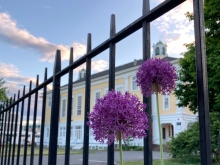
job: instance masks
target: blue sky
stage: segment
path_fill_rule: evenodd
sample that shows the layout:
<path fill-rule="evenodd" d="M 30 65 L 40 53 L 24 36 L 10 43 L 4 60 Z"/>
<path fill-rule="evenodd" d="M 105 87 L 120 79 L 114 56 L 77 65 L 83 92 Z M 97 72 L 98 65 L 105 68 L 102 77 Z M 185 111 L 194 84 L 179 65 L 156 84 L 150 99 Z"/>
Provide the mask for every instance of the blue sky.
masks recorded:
<path fill-rule="evenodd" d="M 74 58 L 77 59 L 86 53 L 87 34 L 92 33 L 92 48 L 94 48 L 107 39 L 108 39 L 110 31 L 110 18 L 111 14 L 116 14 L 116 33 L 134 21 L 142 15 L 142 0 L 83 0 L 61 1 L 56 0 L 38 1 L 32 1 L 22 0 L 16 1 L 8 0 L 0 2 L 0 77 L 7 79 L 6 86 L 10 88 L 9 96 L 17 92 L 18 89 L 22 89 L 23 85 L 28 85 L 30 80 L 35 81 L 36 75 L 40 74 L 40 81 L 43 81 L 45 67 L 47 67 L 49 76 L 52 76 L 54 56 L 57 48 L 61 50 L 62 57 L 62 69 L 68 65 L 69 51 L 70 47 L 74 46 Z M 180 57 L 180 54 L 185 51 L 184 43 L 189 43 L 194 40 L 193 29 L 193 23 L 190 23 L 184 14 L 188 11 L 192 12 L 192 1 L 188 0 L 178 7 L 151 23 L 151 44 L 156 43 L 160 40 L 168 45 L 168 55 L 174 57 Z M 116 45 L 116 66 L 121 65 L 134 60 L 142 58 L 142 31 L 141 29 Z M 92 73 L 98 72 L 103 70 L 108 69 L 108 49 L 92 60 Z M 163 1 L 161 0 L 151 0 L 151 9 Z M 77 70 L 85 66 L 82 66 L 74 71 L 74 79 L 77 79 Z M 67 79 L 63 78 L 62 85 L 66 84 Z"/>

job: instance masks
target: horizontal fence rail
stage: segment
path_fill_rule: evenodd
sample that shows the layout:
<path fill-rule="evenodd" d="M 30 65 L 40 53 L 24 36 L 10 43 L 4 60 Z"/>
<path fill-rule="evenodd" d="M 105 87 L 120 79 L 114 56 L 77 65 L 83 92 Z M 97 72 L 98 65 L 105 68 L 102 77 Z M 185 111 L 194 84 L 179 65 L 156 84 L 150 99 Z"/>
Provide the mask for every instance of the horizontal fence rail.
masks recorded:
<path fill-rule="evenodd" d="M 43 159 L 44 137 L 46 132 L 45 127 L 46 111 L 46 105 L 47 85 L 53 82 L 49 133 L 49 144 L 47 160 L 49 165 L 57 165 L 57 152 L 60 105 L 60 81 L 62 76 L 68 74 L 68 85 L 66 129 L 65 146 L 65 152 L 64 165 L 70 165 L 70 140 L 71 128 L 72 102 L 72 92 L 74 89 L 72 84 L 73 80 L 73 70 L 82 64 L 86 62 L 85 97 L 85 102 L 83 136 L 83 154 L 82 165 L 89 165 L 89 127 L 85 124 L 88 120 L 87 113 L 90 112 L 91 90 L 91 59 L 109 48 L 109 75 L 108 79 L 109 83 L 108 90 L 115 89 L 115 66 L 116 44 L 133 33 L 142 28 L 143 60 L 149 59 L 151 54 L 150 39 L 150 23 L 164 14 L 168 12 L 186 0 L 166 0 L 151 10 L 149 0 L 143 0 L 143 15 L 120 31 L 116 33 L 115 15 L 111 15 L 110 30 L 110 37 L 105 41 L 92 50 L 92 39 L 91 34 L 88 34 L 87 43 L 87 50 L 86 54 L 77 60 L 73 62 L 73 48 L 70 49 L 70 56 L 69 65 L 65 68 L 61 70 L 61 54 L 60 49 L 56 51 L 53 75 L 47 79 L 47 69 L 45 69 L 44 81 L 39 85 L 39 76 L 37 75 L 35 88 L 32 89 L 32 81 L 30 81 L 29 90 L 26 94 L 24 85 L 23 94 L 20 98 L 20 91 L 18 91 L 17 100 L 16 95 L 5 103 L 0 106 L 0 120 L 1 126 L 0 135 L 0 157 L 1 155 L 0 165 L 20 164 L 27 165 L 30 159 L 30 164 L 34 165 L 36 161 L 34 150 L 35 150 L 35 144 L 36 124 L 39 98 L 38 94 L 40 90 L 43 90 L 42 101 L 42 107 L 40 107 L 42 111 L 38 161 L 37 165 L 43 165 Z M 210 139 L 208 98 L 207 81 L 206 55 L 205 50 L 203 4 L 202 0 L 193 0 L 194 4 L 194 13 L 196 56 L 197 77 L 200 133 L 200 143 L 201 165 L 211 165 L 211 148 Z M 151 116 L 149 119 L 149 130 L 146 132 L 148 136 L 144 140 L 144 150 L 143 154 L 144 165 L 152 165 L 152 123 Z M 108 146 L 107 161 L 108 165 L 115 165 L 114 150 L 114 143 Z M 148 106 L 145 111 L 150 116 L 152 115 L 151 102 L 151 97 L 147 98 L 143 97 L 143 100 Z M 31 106 L 32 98 L 34 98 L 33 115 L 31 112 Z M 33 126 L 31 132 L 29 128 L 31 118 L 33 121 Z M 30 156 L 26 153 L 29 147 L 31 149 Z M 29 131 L 33 135 L 29 139 Z M 22 124 L 25 120 L 25 129 Z M 23 146 L 24 150 L 20 150 Z M 24 120 L 24 115 L 27 118 Z"/>

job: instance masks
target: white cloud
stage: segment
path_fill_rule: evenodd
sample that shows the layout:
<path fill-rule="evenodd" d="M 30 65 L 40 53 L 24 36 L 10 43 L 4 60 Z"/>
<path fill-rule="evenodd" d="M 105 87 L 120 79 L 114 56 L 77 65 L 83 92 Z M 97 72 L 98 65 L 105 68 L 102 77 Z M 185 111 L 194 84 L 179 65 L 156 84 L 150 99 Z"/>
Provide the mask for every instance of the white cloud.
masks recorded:
<path fill-rule="evenodd" d="M 22 90 L 24 85 L 25 85 L 29 88 L 29 84 L 31 80 L 32 82 L 32 88 L 35 87 L 36 83 L 36 78 L 32 77 L 25 77 L 21 75 L 20 76 L 19 70 L 15 65 L 11 64 L 0 63 L 0 77 L 5 79 L 6 81 L 5 86 L 7 86 L 9 90 L 10 90 L 8 95 L 10 96 L 14 96 L 12 95 L 17 94 L 18 90 Z M 52 87 L 48 85 L 48 90 L 51 90 L 52 88 Z M 26 89 L 26 93 L 27 91 L 28 89 Z M 40 81 L 39 84 L 41 83 Z"/>
<path fill-rule="evenodd" d="M 91 62 L 91 66 L 92 70 L 91 72 L 93 73 L 100 72 L 106 69 L 107 69 L 108 65 L 108 62 L 107 62 L 103 60 L 95 60 Z M 82 69 L 84 69 L 82 68 L 86 69 L 86 65 L 84 62 L 84 64 L 76 68 L 77 73 L 78 72 Z"/>
<path fill-rule="evenodd" d="M 188 0 L 183 3 L 174 9 L 165 14 L 156 20 L 153 24 L 159 31 L 162 34 L 160 39 L 167 44 L 168 48 L 168 54 L 171 56 L 177 56 L 179 57 L 181 53 L 186 51 L 186 47 L 182 44 L 189 43 L 190 43 L 194 41 L 194 26 L 193 22 L 189 22 L 188 18 L 186 18 L 185 13 L 188 12 L 193 12 L 193 7 L 192 0 Z"/>
<path fill-rule="evenodd" d="M 5 13 L 0 13 L 0 39 L 3 41 L 8 43 L 14 47 L 19 48 L 31 49 L 37 52 L 43 56 L 40 57 L 40 61 L 47 61 L 52 62 L 54 61 L 55 53 L 57 49 L 61 50 L 62 60 L 69 60 L 69 58 L 70 46 L 61 45 L 57 45 L 49 42 L 45 39 L 41 37 L 36 37 L 28 32 L 26 29 L 22 29 L 18 27 L 16 21 L 11 18 L 9 14 Z M 72 45 L 74 49 L 74 59 L 76 59 L 85 54 L 86 50 L 86 45 L 77 42 L 72 44 Z"/>

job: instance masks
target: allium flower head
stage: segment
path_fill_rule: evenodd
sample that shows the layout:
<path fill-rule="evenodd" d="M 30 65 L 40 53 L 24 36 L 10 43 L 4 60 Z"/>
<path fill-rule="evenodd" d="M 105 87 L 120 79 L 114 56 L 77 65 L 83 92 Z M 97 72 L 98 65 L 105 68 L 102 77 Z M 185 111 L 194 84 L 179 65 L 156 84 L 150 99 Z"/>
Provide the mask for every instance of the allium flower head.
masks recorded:
<path fill-rule="evenodd" d="M 171 65 L 170 62 L 163 60 L 155 58 L 156 59 L 151 59 L 147 60 L 140 66 L 136 75 L 137 79 L 136 81 L 138 86 L 142 87 L 141 88 L 142 94 L 147 97 L 156 92 L 153 89 L 153 85 L 158 85 L 160 89 L 157 91 L 161 91 L 163 95 L 170 94 L 175 87 L 175 82 L 177 79 L 177 75 L 175 71 L 176 71 L 174 66 Z"/>
<path fill-rule="evenodd" d="M 93 112 L 89 113 L 88 116 L 89 121 L 86 123 L 93 129 L 93 133 L 95 137 L 95 140 L 104 143 L 105 140 L 107 140 L 107 144 L 111 145 L 110 144 L 115 141 L 118 131 L 121 131 L 123 138 L 133 137 L 134 138 L 139 138 L 146 137 L 146 132 L 144 131 L 148 129 L 148 120 L 146 112 L 144 112 L 146 105 L 139 101 L 138 97 L 127 92 L 123 94 L 114 90 L 112 90 L 106 95 L 102 98 L 98 99 L 93 109 Z"/>

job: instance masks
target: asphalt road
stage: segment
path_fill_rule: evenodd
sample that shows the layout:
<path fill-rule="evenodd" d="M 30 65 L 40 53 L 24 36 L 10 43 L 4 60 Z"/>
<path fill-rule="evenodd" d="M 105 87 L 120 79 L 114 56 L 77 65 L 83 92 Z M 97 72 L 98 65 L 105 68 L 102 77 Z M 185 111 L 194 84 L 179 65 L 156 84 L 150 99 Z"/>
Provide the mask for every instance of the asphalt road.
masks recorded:
<path fill-rule="evenodd" d="M 89 155 L 89 165 L 107 165 L 107 152 L 105 151 L 101 151 L 103 152 L 99 152 L 92 154 Z M 124 161 L 128 161 L 143 160 L 143 151 L 123 151 L 123 157 Z M 70 158 L 70 165 L 82 165 L 82 154 L 79 154 L 75 155 L 71 155 Z M 64 165 L 64 160 L 65 156 L 63 155 L 58 155 L 57 158 L 57 165 Z M 117 150 L 115 153 L 115 165 L 119 162 L 120 158 L 119 157 L 119 153 Z M 153 151 L 153 159 L 159 159 L 160 157 L 160 153 L 155 151 Z M 43 165 L 48 165 L 48 156 L 44 156 L 43 159 Z M 38 156 L 35 156 L 34 159 L 34 165 L 38 165 Z M 27 165 L 31 164 L 30 163 L 30 156 L 28 156 L 26 162 Z M 164 157 L 165 159 L 170 158 L 168 153 L 164 153 Z M 19 162 L 21 162 L 18 164 L 23 164 L 23 157 L 21 157 Z"/>

